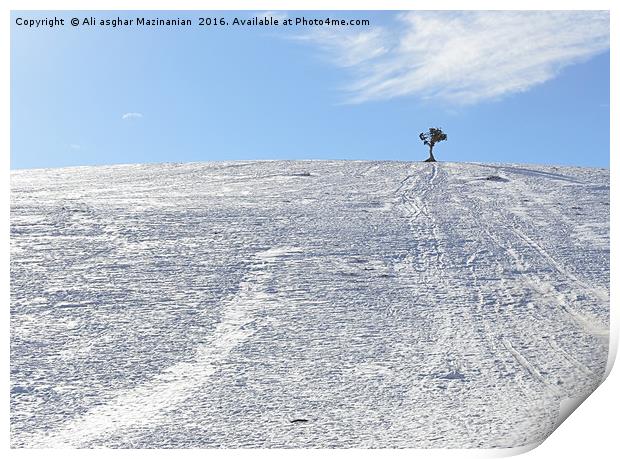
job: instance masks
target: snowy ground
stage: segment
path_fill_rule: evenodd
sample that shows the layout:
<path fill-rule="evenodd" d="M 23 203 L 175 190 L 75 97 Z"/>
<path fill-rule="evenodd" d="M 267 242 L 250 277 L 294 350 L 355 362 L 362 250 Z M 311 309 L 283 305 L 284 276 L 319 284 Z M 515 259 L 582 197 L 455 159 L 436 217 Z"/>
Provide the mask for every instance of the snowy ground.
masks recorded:
<path fill-rule="evenodd" d="M 540 441 L 553 430 L 561 400 L 592 392 L 604 374 L 608 348 L 609 284 L 609 170 L 507 165 L 315 161 L 146 165 L 12 171 L 11 179 L 11 443 L 15 447 L 511 447 Z M 506 180 L 485 180 L 495 174 Z"/>

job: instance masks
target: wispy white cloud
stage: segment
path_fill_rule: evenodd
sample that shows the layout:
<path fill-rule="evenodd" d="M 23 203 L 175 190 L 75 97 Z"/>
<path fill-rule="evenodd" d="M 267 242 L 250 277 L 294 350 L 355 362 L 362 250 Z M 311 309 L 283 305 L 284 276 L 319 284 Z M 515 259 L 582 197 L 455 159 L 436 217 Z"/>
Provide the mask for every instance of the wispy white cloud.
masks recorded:
<path fill-rule="evenodd" d="M 73 150 L 79 150 L 81 149 L 81 145 L 77 144 L 69 144 L 69 148 Z"/>
<path fill-rule="evenodd" d="M 352 67 L 360 65 L 362 70 L 367 66 L 371 66 L 389 53 L 390 43 L 394 37 L 384 29 L 379 27 L 370 31 L 358 32 L 350 32 L 334 28 L 317 27 L 308 33 L 294 36 L 295 40 L 306 41 L 315 44 L 337 65 L 344 67 Z"/>
<path fill-rule="evenodd" d="M 125 113 L 120 117 L 124 120 L 140 118 L 144 117 L 143 116 L 143 114 L 138 112 L 127 112 L 129 113 Z"/>
<path fill-rule="evenodd" d="M 345 87 L 348 102 L 354 103 L 408 96 L 437 100 L 458 105 L 466 105 L 524 91 L 555 78 L 566 66 L 584 61 L 609 48 L 609 16 L 608 12 L 586 11 L 539 12 L 533 11 L 473 12 L 410 12 L 399 14 L 394 28 L 373 27 L 370 31 L 357 32 L 352 29 L 316 28 L 307 34 L 295 37 L 314 44 L 324 51 L 334 64 L 348 69 L 353 79 Z"/>

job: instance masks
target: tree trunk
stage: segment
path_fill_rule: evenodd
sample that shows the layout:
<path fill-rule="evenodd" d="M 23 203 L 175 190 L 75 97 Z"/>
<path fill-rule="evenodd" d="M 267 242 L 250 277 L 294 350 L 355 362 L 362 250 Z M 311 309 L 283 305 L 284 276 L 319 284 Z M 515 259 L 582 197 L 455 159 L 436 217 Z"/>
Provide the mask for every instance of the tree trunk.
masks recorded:
<path fill-rule="evenodd" d="M 429 149 L 429 158 L 423 162 L 436 162 L 436 161 L 433 154 L 433 146 L 430 146 Z"/>

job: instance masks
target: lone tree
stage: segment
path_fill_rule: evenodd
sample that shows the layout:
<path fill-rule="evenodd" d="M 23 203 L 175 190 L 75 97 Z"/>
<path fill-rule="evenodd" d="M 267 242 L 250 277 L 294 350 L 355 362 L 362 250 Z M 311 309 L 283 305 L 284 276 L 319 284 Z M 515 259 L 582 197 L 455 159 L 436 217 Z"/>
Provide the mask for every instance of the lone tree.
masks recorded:
<path fill-rule="evenodd" d="M 419 138 L 423 141 L 423 143 L 429 147 L 429 158 L 424 161 L 426 162 L 434 162 L 436 161 L 433 154 L 433 149 L 436 143 L 447 140 L 447 135 L 439 128 L 429 128 L 428 132 L 423 132 L 419 134 Z"/>

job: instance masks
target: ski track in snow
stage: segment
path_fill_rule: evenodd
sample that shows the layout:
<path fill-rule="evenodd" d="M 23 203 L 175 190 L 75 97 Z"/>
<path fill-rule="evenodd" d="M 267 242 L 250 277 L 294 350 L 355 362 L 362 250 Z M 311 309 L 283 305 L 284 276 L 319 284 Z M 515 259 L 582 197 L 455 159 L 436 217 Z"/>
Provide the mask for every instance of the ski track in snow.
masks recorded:
<path fill-rule="evenodd" d="M 554 429 L 561 400 L 588 395 L 603 378 L 608 352 L 609 284 L 609 175 L 608 170 L 545 166 L 337 161 L 290 162 L 284 161 L 92 167 L 11 172 L 11 444 L 15 447 L 513 447 L 539 442 Z M 485 180 L 491 174 L 505 177 L 505 182 Z"/>
<path fill-rule="evenodd" d="M 270 273 L 263 266 L 286 254 L 288 249 L 280 248 L 259 252 L 256 256 L 249 273 L 239 286 L 239 292 L 230 299 L 225 301 L 222 310 L 222 317 L 212 333 L 208 344 L 198 347 L 194 360 L 187 362 L 181 362 L 170 367 L 150 381 L 144 383 L 128 391 L 122 391 L 109 402 L 73 420 L 56 432 L 36 436 L 28 441 L 32 447 L 79 447 L 97 439 L 134 426 L 144 426 L 157 423 L 160 418 L 192 396 L 192 392 L 207 384 L 210 376 L 217 371 L 217 367 L 233 348 L 251 336 L 253 332 L 248 326 L 254 319 L 256 314 L 271 298 L 263 291 Z"/>

